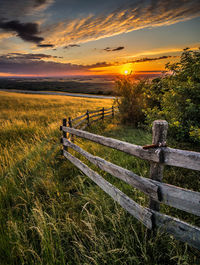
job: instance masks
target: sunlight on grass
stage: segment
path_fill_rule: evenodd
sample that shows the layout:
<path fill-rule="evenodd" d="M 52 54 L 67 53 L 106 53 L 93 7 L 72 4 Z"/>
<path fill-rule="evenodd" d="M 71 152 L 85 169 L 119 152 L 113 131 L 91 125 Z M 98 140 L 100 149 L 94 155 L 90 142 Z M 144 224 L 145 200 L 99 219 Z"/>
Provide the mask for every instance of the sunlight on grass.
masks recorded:
<path fill-rule="evenodd" d="M 88 109 L 92 110 L 102 107 L 108 107 L 112 106 L 112 100 L 96 99 L 87 99 L 55 96 L 23 95 L 11 93 L 0 93 L 0 185 L 0 264 L 73 264 L 110 264 L 198 264 L 199 252 L 165 234 L 159 233 L 153 238 L 147 239 L 147 229 L 139 222 L 124 210 L 99 188 L 63 157 L 60 152 L 61 148 L 59 141 L 61 134 L 59 127 L 64 117 L 76 117 Z M 149 171 L 149 166 L 147 162 L 132 157 L 88 141 L 76 139 L 76 143 L 92 153 L 131 170 L 140 175 L 148 177 Z M 151 142 L 151 133 L 120 126 L 116 121 L 111 119 L 106 122 L 98 124 L 88 129 L 92 132 L 134 143 L 143 145 Z M 92 166 L 98 172 L 132 198 L 142 205 L 148 206 L 148 198 L 139 191 L 105 173 Z M 180 181 L 186 171 L 178 171 L 174 169 L 171 176 L 164 175 L 172 182 L 174 178 Z M 199 188 L 199 180 L 191 173 L 190 178 L 197 179 L 195 185 Z M 177 214 L 185 215 L 179 211 L 173 211 Z M 185 219 L 191 219 L 191 215 L 186 215 Z M 83 157 L 79 156 L 84 162 L 89 164 Z M 169 212 L 168 207 L 163 210 Z M 188 177 L 184 185 L 188 183 Z"/>

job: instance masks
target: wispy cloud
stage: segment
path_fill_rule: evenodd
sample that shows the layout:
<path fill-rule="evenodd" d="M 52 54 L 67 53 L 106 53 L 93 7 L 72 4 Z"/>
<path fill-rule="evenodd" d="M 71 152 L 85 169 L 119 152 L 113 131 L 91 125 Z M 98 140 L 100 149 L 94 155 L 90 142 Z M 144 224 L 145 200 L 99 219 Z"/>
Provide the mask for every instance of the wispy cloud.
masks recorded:
<path fill-rule="evenodd" d="M 161 57 L 156 57 L 150 58 L 152 57 L 146 57 L 130 61 L 127 63 L 141 63 L 145 62 L 156 61 L 165 59 L 174 58 L 178 56 L 159 56 Z"/>
<path fill-rule="evenodd" d="M 38 44 L 37 47 L 44 48 L 53 48 L 55 46 L 52 44 Z"/>
<path fill-rule="evenodd" d="M 122 56 L 118 56 L 118 59 L 122 59 L 121 60 L 125 59 L 129 59 L 133 58 L 134 61 L 134 58 L 142 56 L 148 56 L 146 57 L 153 56 L 157 56 L 161 54 L 179 54 L 183 52 L 183 50 L 186 46 L 185 45 L 181 47 L 177 47 L 161 48 L 163 49 L 158 48 L 150 50 L 142 51 L 143 52 L 134 53 L 134 55 Z M 195 44 L 189 45 L 189 48 L 192 50 L 199 50 L 200 44 L 199 42 L 199 44 Z"/>
<path fill-rule="evenodd" d="M 0 32 L 0 40 L 7 39 L 13 36 L 13 34 L 9 32 Z"/>
<path fill-rule="evenodd" d="M 72 44 L 65 46 L 64 49 L 67 49 L 76 47 L 80 47 L 80 45 L 76 44 Z"/>
<path fill-rule="evenodd" d="M 44 9 L 45 9 L 55 1 L 53 0 L 33 0 L 32 3 L 33 1 L 33 5 L 35 8 Z"/>
<path fill-rule="evenodd" d="M 29 60 L 38 60 L 45 59 L 60 58 L 64 58 L 62 57 L 54 56 L 46 54 L 36 53 L 35 54 L 33 53 L 23 54 L 25 53 L 9 53 L 5 55 L 1 55 L 0 57 L 1 63 L 4 59 L 6 61 L 10 60 L 11 61 L 19 62 Z"/>
<path fill-rule="evenodd" d="M 125 49 L 124 48 L 126 47 L 120 46 L 119 47 L 113 48 L 108 47 L 102 50 L 109 52 L 118 51 Z"/>
<path fill-rule="evenodd" d="M 107 67 L 116 65 L 116 63 L 101 62 L 97 62 L 97 63 L 83 66 L 88 69 L 98 68 L 103 67 Z"/>
<path fill-rule="evenodd" d="M 174 1 L 170 0 L 155 0 L 151 1 L 143 0 L 136 3 L 136 2 L 129 5 L 125 4 L 109 13 L 110 14 L 91 15 L 81 18 L 71 19 L 73 20 L 66 19 L 50 27 L 46 27 L 43 31 L 47 41 L 57 46 L 62 46 L 70 44 L 73 42 L 80 43 L 86 42 L 116 35 L 147 27 L 156 27 L 165 25 L 169 25 L 196 17 L 200 14 L 200 9 L 199 0 L 193 0 L 189 1 L 181 0 Z"/>
<path fill-rule="evenodd" d="M 174 58 L 178 56 L 174 56 L 168 55 L 170 56 L 163 55 L 165 56 L 155 57 L 145 57 L 133 60 L 124 61 L 118 62 L 108 63 L 110 62 L 100 62 L 95 64 L 89 65 L 87 65 L 87 68 L 91 69 L 93 68 L 97 68 L 113 66 L 117 66 L 125 64 L 131 64 L 140 63 L 144 63 L 153 61 L 157 61 L 167 59 Z"/>

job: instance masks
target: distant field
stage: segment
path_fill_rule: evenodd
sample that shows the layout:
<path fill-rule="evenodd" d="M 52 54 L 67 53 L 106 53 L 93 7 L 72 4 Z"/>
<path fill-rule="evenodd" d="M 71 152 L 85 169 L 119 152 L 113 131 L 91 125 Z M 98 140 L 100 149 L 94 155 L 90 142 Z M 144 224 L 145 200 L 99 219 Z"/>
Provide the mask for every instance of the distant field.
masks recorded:
<path fill-rule="evenodd" d="M 61 156 L 60 151 L 61 147 L 59 143 L 60 133 L 59 128 L 62 118 L 70 116 L 76 117 L 88 109 L 92 110 L 102 107 L 110 107 L 114 101 L 107 99 L 97 99 L 34 95 L 25 95 L 12 93 L 0 92 L 0 225 L 0 265 L 16 264 L 83 265 L 93 264 L 97 265 L 106 264 L 110 265 L 139 264 L 180 264 L 191 265 L 200 263 L 200 252 L 176 240 L 171 236 L 159 232 L 157 236 L 147 241 L 147 229 L 118 205 L 78 170 Z M 131 170 L 140 175 L 148 177 L 149 173 L 149 164 L 144 161 L 85 140 L 75 139 L 79 144 L 92 153 Z M 151 133 L 119 125 L 117 120 L 110 120 L 106 123 L 100 123 L 89 130 L 93 132 L 141 145 L 151 143 Z M 189 170 L 166 167 L 164 181 L 190 189 L 199 190 L 200 186 L 200 173 Z M 126 184 L 95 168 L 99 172 L 110 181 L 143 206 L 148 206 L 148 198 L 136 189 L 131 188 Z M 175 209 L 165 206 L 161 211 L 200 226 L 199 218 Z M 84 158 L 77 156 L 85 162 Z"/>
<path fill-rule="evenodd" d="M 75 93 L 93 94 L 102 95 L 113 95 L 114 93 L 114 89 L 115 83 L 110 81 L 96 79 L 92 80 L 81 80 L 77 79 L 67 80 L 55 80 L 49 79 L 45 80 L 35 79 L 0 79 L 0 89 L 14 89 L 19 90 L 42 91 L 55 91 Z"/>

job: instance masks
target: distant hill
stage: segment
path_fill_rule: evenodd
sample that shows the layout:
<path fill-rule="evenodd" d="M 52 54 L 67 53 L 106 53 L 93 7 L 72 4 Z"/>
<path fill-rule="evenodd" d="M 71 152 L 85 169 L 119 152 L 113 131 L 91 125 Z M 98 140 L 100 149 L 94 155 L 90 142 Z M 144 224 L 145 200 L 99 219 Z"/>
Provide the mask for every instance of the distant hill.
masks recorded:
<path fill-rule="evenodd" d="M 82 93 L 102 95 L 115 95 L 114 89 L 117 76 L 75 76 L 77 77 L 55 78 L 39 78 L 41 77 L 33 78 L 16 78 L 18 77 L 12 78 L 0 78 L 0 89 L 13 89 L 20 90 L 43 91 L 55 91 L 75 93 Z M 133 79 L 137 80 L 142 79 L 152 79 L 160 75 L 158 74 L 140 74 L 142 73 L 133 75 Z"/>

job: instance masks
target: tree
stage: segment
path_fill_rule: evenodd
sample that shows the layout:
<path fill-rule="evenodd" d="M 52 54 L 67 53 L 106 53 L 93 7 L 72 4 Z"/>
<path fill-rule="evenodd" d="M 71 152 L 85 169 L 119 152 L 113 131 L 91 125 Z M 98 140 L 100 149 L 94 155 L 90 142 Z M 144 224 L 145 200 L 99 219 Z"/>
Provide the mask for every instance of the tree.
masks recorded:
<path fill-rule="evenodd" d="M 159 105 L 144 110 L 146 114 L 148 124 L 155 116 L 155 112 L 158 111 L 158 118 L 162 118 L 166 119 L 169 123 L 171 130 L 169 131 L 176 139 L 181 140 L 187 140 L 200 141 L 200 81 L 200 51 L 192 51 L 186 48 L 181 55 L 180 62 L 173 64 L 168 63 L 165 68 L 172 73 L 160 79 L 157 85 L 163 94 L 159 99 L 160 100 Z M 152 83 L 150 88 L 151 90 Z"/>
<path fill-rule="evenodd" d="M 146 86 L 146 82 L 142 81 L 138 83 L 134 83 L 131 77 L 131 75 L 127 76 L 124 76 L 120 78 L 116 81 L 116 87 L 115 91 L 117 96 L 116 102 L 119 108 L 120 116 L 122 123 L 129 123 L 133 124 L 134 127 L 137 127 L 139 122 L 140 123 L 144 122 L 145 115 L 142 109 L 146 108 L 146 96 L 144 91 Z"/>
<path fill-rule="evenodd" d="M 143 124 L 151 125 L 153 120 L 158 119 L 165 119 L 168 121 L 170 128 L 169 133 L 178 140 L 196 141 L 200 143 L 200 50 L 196 51 L 192 51 L 187 48 L 183 50 L 183 52 L 178 63 L 168 64 L 165 66 L 168 73 L 161 77 L 155 79 L 150 82 L 145 81 L 141 81 L 137 83 L 133 82 L 130 76 L 121 78 L 117 81 L 116 86 L 118 97 L 117 101 L 122 119 L 122 122 L 128 122 L 136 126 Z"/>

